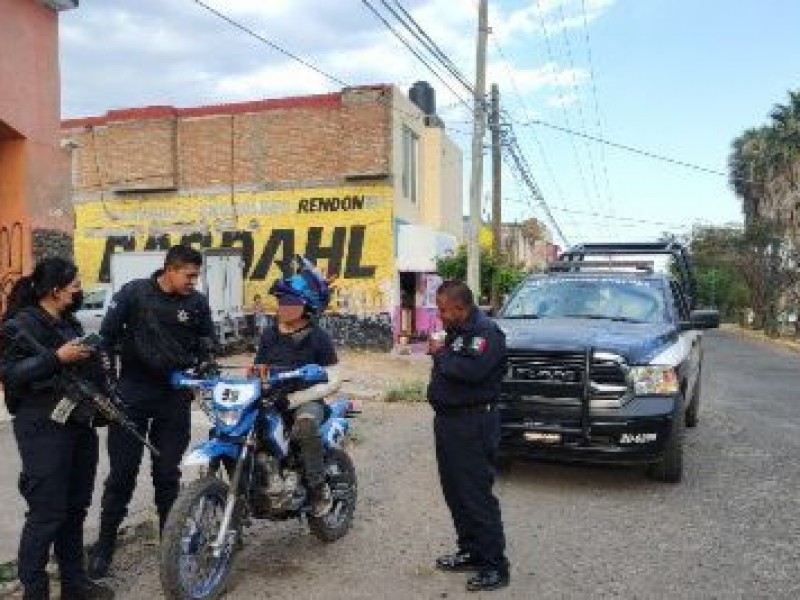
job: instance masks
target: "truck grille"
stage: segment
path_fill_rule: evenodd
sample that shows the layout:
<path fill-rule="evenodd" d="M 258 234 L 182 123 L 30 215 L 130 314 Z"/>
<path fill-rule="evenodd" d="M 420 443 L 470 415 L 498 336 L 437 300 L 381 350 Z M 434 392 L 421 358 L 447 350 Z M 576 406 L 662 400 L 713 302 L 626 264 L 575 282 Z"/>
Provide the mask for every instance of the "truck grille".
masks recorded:
<path fill-rule="evenodd" d="M 523 400 L 541 403 L 580 406 L 584 390 L 586 355 L 582 352 L 573 351 L 511 351 L 508 356 L 506 377 L 503 385 L 507 392 L 512 392 Z M 590 373 L 589 392 L 590 403 L 594 407 L 619 407 L 626 401 L 629 389 L 625 359 L 615 353 L 595 352 L 592 357 Z"/>

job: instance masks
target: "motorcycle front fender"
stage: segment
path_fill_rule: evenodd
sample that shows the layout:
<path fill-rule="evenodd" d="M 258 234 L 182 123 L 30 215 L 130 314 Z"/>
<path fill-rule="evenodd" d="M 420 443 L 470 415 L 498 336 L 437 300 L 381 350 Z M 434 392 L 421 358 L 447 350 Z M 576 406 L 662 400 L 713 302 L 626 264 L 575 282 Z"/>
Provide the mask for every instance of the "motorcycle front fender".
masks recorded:
<path fill-rule="evenodd" d="M 182 462 L 182 466 L 207 466 L 219 459 L 226 458 L 237 460 L 241 452 L 241 446 L 234 443 L 211 439 L 198 445 L 189 452 L 184 458 Z"/>

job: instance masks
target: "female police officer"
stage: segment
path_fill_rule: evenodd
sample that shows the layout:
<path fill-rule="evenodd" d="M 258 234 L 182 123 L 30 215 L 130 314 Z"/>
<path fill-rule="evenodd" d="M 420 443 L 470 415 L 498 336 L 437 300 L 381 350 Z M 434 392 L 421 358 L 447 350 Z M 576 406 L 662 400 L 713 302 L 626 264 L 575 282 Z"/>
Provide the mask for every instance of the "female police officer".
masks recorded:
<path fill-rule="evenodd" d="M 109 589 L 90 582 L 86 577 L 83 561 L 83 525 L 92 494 L 98 458 L 98 440 L 91 411 L 80 407 L 70 410 L 63 378 L 67 372 L 96 385 L 103 385 L 102 370 L 90 347 L 76 340 L 83 332 L 73 314 L 83 300 L 76 265 L 60 258 L 47 258 L 38 263 L 31 275 L 21 278 L 13 288 L 0 332 L 0 374 L 9 411 L 15 416 L 13 427 L 22 463 L 19 488 L 28 505 L 19 548 L 18 571 L 26 599 L 48 599 L 49 585 L 45 569 L 52 546 L 59 566 L 62 599 L 108 598 L 113 595 Z"/>

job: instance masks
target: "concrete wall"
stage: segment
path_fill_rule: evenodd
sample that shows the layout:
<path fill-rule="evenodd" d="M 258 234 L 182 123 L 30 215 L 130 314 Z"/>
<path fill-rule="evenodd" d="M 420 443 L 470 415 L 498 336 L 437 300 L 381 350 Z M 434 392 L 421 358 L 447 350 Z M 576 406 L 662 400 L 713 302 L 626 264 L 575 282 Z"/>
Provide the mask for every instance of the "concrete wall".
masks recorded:
<path fill-rule="evenodd" d="M 42 238 L 41 232 L 52 232 L 61 239 L 73 225 L 69 192 L 69 155 L 60 146 L 60 85 L 58 51 L 58 13 L 32 0 L 0 0 L 0 314 L 4 309 L 7 294 L 16 279 L 31 269 L 41 244 L 34 244 L 34 237 Z"/>
<path fill-rule="evenodd" d="M 458 146 L 448 138 L 443 128 L 435 127 L 427 127 L 423 133 L 422 142 L 426 159 L 423 165 L 423 183 L 425 192 L 422 215 L 422 223 L 427 226 L 456 236 L 460 242 L 463 238 L 463 192 L 462 153 Z"/>
<path fill-rule="evenodd" d="M 462 154 L 457 145 L 448 138 L 443 128 L 434 125 L 426 127 L 424 115 L 416 105 L 412 103 L 402 91 L 395 89 L 394 94 L 393 154 L 392 161 L 395 178 L 395 217 L 403 222 L 422 225 L 456 235 L 460 239 L 464 238 L 461 222 L 463 211 Z M 403 167 L 403 131 L 407 127 L 418 136 L 418 195 L 416 204 L 404 195 L 401 179 Z"/>

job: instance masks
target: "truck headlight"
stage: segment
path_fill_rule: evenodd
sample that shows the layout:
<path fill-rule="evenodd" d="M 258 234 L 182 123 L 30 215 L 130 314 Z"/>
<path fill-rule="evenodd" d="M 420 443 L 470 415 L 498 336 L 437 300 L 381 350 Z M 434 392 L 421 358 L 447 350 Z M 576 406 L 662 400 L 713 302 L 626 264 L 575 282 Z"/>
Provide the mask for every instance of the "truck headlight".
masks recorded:
<path fill-rule="evenodd" d="M 673 367 L 661 366 L 636 366 L 630 368 L 630 375 L 634 390 L 634 395 L 668 395 L 677 393 L 679 390 L 679 384 L 677 374 Z"/>

